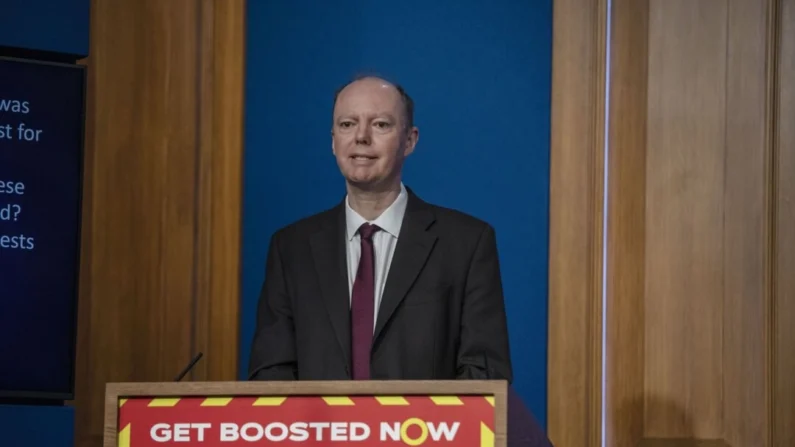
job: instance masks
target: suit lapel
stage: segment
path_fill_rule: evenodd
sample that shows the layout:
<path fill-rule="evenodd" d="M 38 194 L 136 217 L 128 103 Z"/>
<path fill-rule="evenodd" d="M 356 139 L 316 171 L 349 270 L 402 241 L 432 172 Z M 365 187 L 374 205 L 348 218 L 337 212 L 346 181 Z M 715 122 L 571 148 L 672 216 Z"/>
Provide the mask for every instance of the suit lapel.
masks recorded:
<path fill-rule="evenodd" d="M 421 271 L 436 241 L 436 236 L 426 230 L 435 219 L 428 206 L 417 197 L 409 189 L 409 200 L 393 258 L 389 271 L 380 306 L 374 334 L 374 341 L 377 341 L 379 336 Z"/>
<path fill-rule="evenodd" d="M 322 230 L 312 235 L 310 242 L 314 261 L 322 292 L 323 300 L 345 360 L 346 364 L 350 364 L 350 314 L 347 269 L 347 262 L 345 242 L 346 238 L 345 233 L 344 208 L 338 206 L 334 211 L 333 216 Z"/>

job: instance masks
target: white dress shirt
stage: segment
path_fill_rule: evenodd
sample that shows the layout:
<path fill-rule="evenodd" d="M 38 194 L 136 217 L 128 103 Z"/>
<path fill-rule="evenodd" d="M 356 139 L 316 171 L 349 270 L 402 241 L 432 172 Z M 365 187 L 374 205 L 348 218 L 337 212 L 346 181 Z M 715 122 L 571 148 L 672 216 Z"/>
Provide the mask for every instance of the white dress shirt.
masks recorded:
<path fill-rule="evenodd" d="M 374 324 L 375 326 L 384 288 L 405 213 L 408 198 L 405 186 L 401 183 L 401 190 L 395 201 L 377 218 L 373 221 L 368 221 L 351 208 L 346 196 L 347 263 L 349 290 L 349 303 L 350 301 L 361 254 L 361 243 L 358 230 L 363 223 L 370 223 L 376 225 L 381 229 L 373 234 L 373 243 L 375 259 Z"/>

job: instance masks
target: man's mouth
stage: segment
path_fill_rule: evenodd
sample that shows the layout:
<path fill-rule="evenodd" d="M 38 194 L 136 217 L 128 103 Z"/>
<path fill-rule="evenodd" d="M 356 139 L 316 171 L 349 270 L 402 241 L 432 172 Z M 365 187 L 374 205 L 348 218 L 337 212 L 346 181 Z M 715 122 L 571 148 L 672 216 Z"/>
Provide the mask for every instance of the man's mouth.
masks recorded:
<path fill-rule="evenodd" d="M 350 157 L 354 160 L 361 161 L 372 160 L 374 160 L 378 157 L 365 155 L 357 154 Z"/>

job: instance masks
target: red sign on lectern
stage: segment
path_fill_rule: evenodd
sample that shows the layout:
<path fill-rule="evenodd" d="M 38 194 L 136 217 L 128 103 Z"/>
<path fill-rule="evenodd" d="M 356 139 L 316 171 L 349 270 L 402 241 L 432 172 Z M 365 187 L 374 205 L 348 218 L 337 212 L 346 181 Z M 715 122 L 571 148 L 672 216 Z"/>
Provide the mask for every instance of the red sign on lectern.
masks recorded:
<path fill-rule="evenodd" d="M 369 447 L 384 446 L 494 447 L 495 420 L 494 397 L 485 395 L 405 396 L 357 396 L 223 397 L 133 397 L 119 400 L 117 446 L 122 447 L 203 446 L 234 447 L 267 445 L 312 447 L 345 446 Z"/>

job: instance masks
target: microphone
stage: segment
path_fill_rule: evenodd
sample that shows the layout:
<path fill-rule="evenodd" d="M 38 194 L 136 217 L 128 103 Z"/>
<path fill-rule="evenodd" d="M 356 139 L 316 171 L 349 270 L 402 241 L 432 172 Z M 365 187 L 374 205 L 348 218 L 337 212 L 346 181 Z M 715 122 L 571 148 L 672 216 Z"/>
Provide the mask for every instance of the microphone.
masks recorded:
<path fill-rule="evenodd" d="M 199 352 L 192 360 L 182 371 L 181 373 L 177 375 L 174 381 L 177 382 L 181 381 L 184 376 L 193 368 L 198 361 L 202 358 L 203 354 L 202 352 Z"/>

